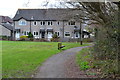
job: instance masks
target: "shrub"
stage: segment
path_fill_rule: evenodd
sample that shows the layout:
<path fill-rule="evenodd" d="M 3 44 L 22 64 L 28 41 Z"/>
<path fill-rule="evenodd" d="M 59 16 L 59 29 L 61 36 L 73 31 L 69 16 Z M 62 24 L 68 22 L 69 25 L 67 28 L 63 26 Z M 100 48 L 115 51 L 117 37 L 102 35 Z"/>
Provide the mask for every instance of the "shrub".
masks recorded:
<path fill-rule="evenodd" d="M 33 35 L 30 31 L 28 34 L 28 38 L 33 38 Z"/>
<path fill-rule="evenodd" d="M 104 74 L 108 76 L 109 75 L 119 74 L 118 73 L 117 69 L 118 63 L 117 65 L 118 61 L 117 63 L 118 59 L 118 53 L 120 50 L 118 45 L 119 41 L 118 39 L 120 36 L 120 34 L 117 33 L 119 32 L 117 27 L 115 25 L 113 28 L 111 24 L 111 26 L 107 26 L 106 24 L 106 26 L 98 28 L 97 27 L 96 37 L 95 35 L 96 39 L 94 49 L 93 54 L 96 61 L 98 60 L 99 62 L 99 64 L 98 63 L 98 61 L 96 65 L 98 65 L 99 65 L 99 67 L 101 70 L 102 74 Z M 103 77 L 105 77 L 104 75 Z"/>
<path fill-rule="evenodd" d="M 24 35 L 22 36 L 20 36 L 20 40 L 24 41 L 27 40 L 28 37 Z"/>
<path fill-rule="evenodd" d="M 53 34 L 52 38 L 58 38 L 57 34 Z"/>
<path fill-rule="evenodd" d="M 53 35 L 51 39 L 52 42 L 58 42 L 59 40 L 59 36 L 58 38 L 57 34 L 53 34 Z"/>
<path fill-rule="evenodd" d="M 0 36 L 0 40 L 8 40 L 8 37 L 6 36 Z"/>
<path fill-rule="evenodd" d="M 33 38 L 33 34 L 30 32 L 28 33 L 28 37 L 31 41 L 35 40 Z"/>

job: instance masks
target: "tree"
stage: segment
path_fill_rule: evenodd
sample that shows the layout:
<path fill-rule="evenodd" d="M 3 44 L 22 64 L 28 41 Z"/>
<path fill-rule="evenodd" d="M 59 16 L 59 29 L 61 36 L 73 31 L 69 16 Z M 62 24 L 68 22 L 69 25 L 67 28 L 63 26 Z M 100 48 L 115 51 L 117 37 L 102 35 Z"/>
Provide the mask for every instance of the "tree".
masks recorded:
<path fill-rule="evenodd" d="M 97 36 L 96 37 L 96 43 L 94 49 L 94 54 L 95 58 L 101 60 L 101 61 L 104 60 L 109 62 L 109 64 L 103 64 L 106 65 L 105 68 L 109 68 L 108 67 L 112 70 L 108 70 L 110 71 L 104 69 L 103 71 L 107 71 L 106 72 L 107 75 L 114 74 L 118 74 L 120 73 L 118 64 L 120 60 L 119 61 L 120 45 L 120 19 L 118 15 L 120 15 L 120 2 L 105 2 L 107 3 L 103 2 L 66 2 L 75 8 L 80 10 L 85 13 L 83 14 L 79 14 L 79 15 L 78 19 L 82 19 L 82 20 L 86 21 L 86 20 L 92 23 L 88 23 L 90 24 L 95 24 L 99 26 L 95 28 Z M 117 59 L 117 63 L 116 61 Z"/>

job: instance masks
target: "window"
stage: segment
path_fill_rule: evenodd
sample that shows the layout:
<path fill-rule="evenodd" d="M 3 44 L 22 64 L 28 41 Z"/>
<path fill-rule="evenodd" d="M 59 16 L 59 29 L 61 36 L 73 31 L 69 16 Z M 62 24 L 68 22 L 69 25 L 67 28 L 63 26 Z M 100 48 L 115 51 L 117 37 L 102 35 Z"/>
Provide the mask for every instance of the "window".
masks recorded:
<path fill-rule="evenodd" d="M 65 32 L 65 36 L 68 37 L 70 36 L 70 32 Z"/>
<path fill-rule="evenodd" d="M 73 21 L 68 22 L 69 25 L 75 25 L 75 22 Z"/>
<path fill-rule="evenodd" d="M 34 35 L 36 35 L 36 32 L 34 32 Z"/>
<path fill-rule="evenodd" d="M 51 20 L 51 24 L 52 26 L 52 22 Z"/>
<path fill-rule="evenodd" d="M 27 32 L 27 36 L 29 33 L 30 32 Z"/>
<path fill-rule="evenodd" d="M 35 36 L 39 35 L 38 34 L 38 32 L 34 31 L 33 34 Z"/>
<path fill-rule="evenodd" d="M 48 22 L 48 25 L 50 25 L 50 22 Z"/>
<path fill-rule="evenodd" d="M 45 25 L 45 22 L 43 20 L 43 25 Z"/>
<path fill-rule="evenodd" d="M 24 35 L 26 35 L 26 31 L 25 30 Z"/>
<path fill-rule="evenodd" d="M 32 25 L 35 25 L 36 27 L 37 23 L 36 21 L 32 23 L 34 24 Z"/>
<path fill-rule="evenodd" d="M 75 32 L 75 38 L 79 38 L 79 32 Z"/>
<path fill-rule="evenodd" d="M 52 25 L 52 21 L 48 21 L 48 25 Z"/>
<path fill-rule="evenodd" d="M 41 21 L 40 23 L 41 25 L 45 25 L 45 21 Z"/>
<path fill-rule="evenodd" d="M 38 35 L 38 32 L 36 32 L 36 35 Z"/>
<path fill-rule="evenodd" d="M 60 34 L 59 32 L 55 32 L 55 33 L 59 38 Z"/>
<path fill-rule="evenodd" d="M 56 23 L 59 25 L 59 22 Z"/>
<path fill-rule="evenodd" d="M 42 25 L 42 22 L 39 23 Z"/>
<path fill-rule="evenodd" d="M 19 25 L 26 25 L 26 21 L 19 21 Z"/>
<path fill-rule="evenodd" d="M 26 31 L 25 30 L 24 35 L 28 36 L 29 32 L 30 31 Z"/>

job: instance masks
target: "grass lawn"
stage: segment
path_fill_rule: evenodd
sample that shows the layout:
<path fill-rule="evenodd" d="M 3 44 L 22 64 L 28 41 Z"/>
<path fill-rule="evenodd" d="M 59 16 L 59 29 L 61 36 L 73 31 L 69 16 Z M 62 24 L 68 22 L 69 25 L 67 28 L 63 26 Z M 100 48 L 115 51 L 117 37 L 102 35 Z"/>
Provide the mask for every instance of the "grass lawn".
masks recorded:
<path fill-rule="evenodd" d="M 5 78 L 29 78 L 31 74 L 33 74 L 37 67 L 41 65 L 44 61 L 53 55 L 58 53 L 62 51 L 63 50 L 58 50 L 57 48 L 58 42 L 26 42 L 18 41 L 20 42 L 16 41 L 1 41 L 0 42 L 2 42 L 2 77 Z M 80 46 L 79 43 L 64 43 L 62 44 L 66 46 L 64 49 L 68 49 L 74 47 L 76 47 Z M 81 45 L 84 46 L 91 45 L 89 44 L 83 44 L 85 45 Z"/>

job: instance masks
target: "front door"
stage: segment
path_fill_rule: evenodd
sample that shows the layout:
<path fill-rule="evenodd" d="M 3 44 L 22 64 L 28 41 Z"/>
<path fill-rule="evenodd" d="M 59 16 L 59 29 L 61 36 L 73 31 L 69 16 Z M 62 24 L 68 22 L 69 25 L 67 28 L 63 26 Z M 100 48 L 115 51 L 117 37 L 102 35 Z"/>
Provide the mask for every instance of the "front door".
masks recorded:
<path fill-rule="evenodd" d="M 41 34 L 41 38 L 45 38 L 45 32 L 42 32 Z"/>
<path fill-rule="evenodd" d="M 52 32 L 48 32 L 48 38 L 52 38 Z"/>
<path fill-rule="evenodd" d="M 75 32 L 75 38 L 79 38 L 79 32 Z"/>
<path fill-rule="evenodd" d="M 19 40 L 20 38 L 20 32 L 16 32 L 16 33 L 15 37 L 16 35 L 16 40 Z"/>

